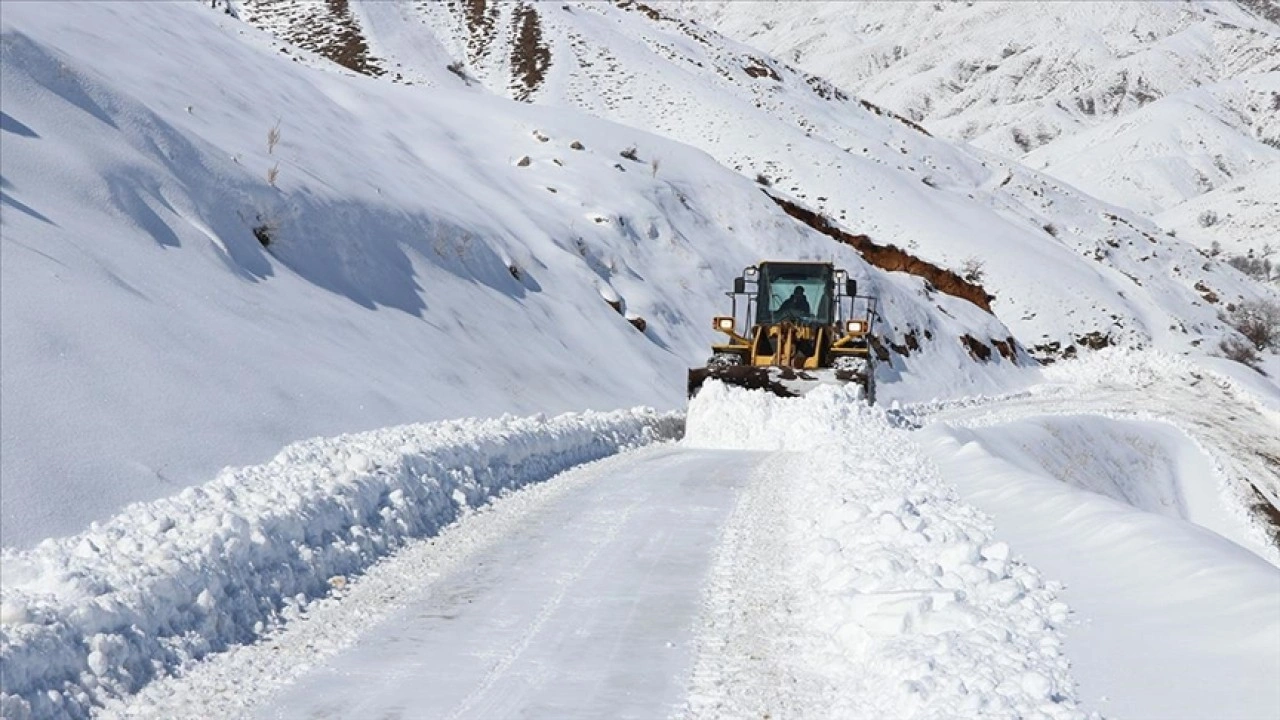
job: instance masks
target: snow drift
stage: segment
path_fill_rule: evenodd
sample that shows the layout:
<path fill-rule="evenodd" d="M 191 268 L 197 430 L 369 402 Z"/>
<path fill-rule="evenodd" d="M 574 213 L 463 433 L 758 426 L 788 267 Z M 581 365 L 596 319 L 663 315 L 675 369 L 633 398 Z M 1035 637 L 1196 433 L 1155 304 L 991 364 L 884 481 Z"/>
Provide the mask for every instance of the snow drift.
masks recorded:
<path fill-rule="evenodd" d="M 214 480 L 166 499 L 137 505 L 75 537 L 45 541 L 30 551 L 3 550 L 5 583 L 0 592 L 0 661 L 5 669 L 0 714 L 9 719 L 86 716 L 92 706 L 137 690 L 149 680 L 232 644 L 250 642 L 280 617 L 321 596 L 413 538 L 431 535 L 469 508 L 479 507 L 495 496 L 625 448 L 676 437 L 681 429 L 680 417 L 639 410 L 412 425 L 291 445 L 265 465 L 225 471 Z"/>
<path fill-rule="evenodd" d="M 783 506 L 769 509 L 783 518 L 784 537 L 775 541 L 793 591 L 792 607 L 775 611 L 795 613 L 808 642 L 799 651 L 806 674 L 830 679 L 822 707 L 790 708 L 792 714 L 809 717 L 1083 718 L 1062 644 L 1070 610 L 1056 598 L 1060 585 L 1047 581 L 995 538 L 990 518 L 961 500 L 913 440 L 883 409 L 867 407 L 850 388 L 821 388 L 800 399 L 786 400 L 709 383 L 689 405 L 686 441 L 691 446 L 784 451 L 763 483 L 776 487 Z M 738 705 L 734 688 L 760 685 L 735 679 L 726 690 L 711 682 L 692 691 L 693 715 L 758 714 L 759 708 Z M 706 630 L 707 643 L 737 636 L 732 626 L 743 613 L 720 613 Z"/>

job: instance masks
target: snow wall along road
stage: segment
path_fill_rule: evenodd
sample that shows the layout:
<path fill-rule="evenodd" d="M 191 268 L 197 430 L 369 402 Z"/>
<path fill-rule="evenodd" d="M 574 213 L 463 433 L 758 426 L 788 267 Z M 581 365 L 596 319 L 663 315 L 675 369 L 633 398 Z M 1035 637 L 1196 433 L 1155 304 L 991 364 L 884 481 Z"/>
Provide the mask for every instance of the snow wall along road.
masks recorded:
<path fill-rule="evenodd" d="M 251 642 L 268 628 L 413 539 L 433 535 L 466 510 L 486 504 L 492 497 L 624 449 L 680 436 L 682 417 L 636 409 L 628 411 L 574 413 L 553 417 L 474 419 L 405 426 L 290 445 L 266 465 L 227 470 L 209 483 L 154 502 L 138 504 L 77 536 L 45 541 L 29 551 L 3 550 L 5 583 L 0 592 L 0 663 L 4 667 L 0 714 L 6 719 L 88 717 L 91 708 L 136 691 L 151 679 L 232 644 Z"/>

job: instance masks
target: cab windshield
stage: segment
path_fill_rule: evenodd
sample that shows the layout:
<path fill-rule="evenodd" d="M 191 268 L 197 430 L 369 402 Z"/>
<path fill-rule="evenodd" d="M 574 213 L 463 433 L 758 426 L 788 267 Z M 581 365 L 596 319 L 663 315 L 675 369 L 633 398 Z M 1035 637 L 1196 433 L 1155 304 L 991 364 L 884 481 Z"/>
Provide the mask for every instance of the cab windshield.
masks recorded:
<path fill-rule="evenodd" d="M 776 264 L 762 263 L 759 272 L 756 323 L 769 324 L 787 321 L 803 324 L 833 324 L 834 298 L 833 267 L 825 264 L 806 264 L 800 263 Z"/>

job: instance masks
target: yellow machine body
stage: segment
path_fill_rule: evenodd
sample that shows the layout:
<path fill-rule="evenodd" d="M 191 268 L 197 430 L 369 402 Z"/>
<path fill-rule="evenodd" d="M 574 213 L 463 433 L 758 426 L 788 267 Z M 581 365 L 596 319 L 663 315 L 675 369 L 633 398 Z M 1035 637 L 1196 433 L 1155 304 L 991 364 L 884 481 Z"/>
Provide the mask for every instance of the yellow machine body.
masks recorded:
<path fill-rule="evenodd" d="M 830 263 L 773 261 L 747 268 L 728 294 L 733 300 L 733 314 L 713 318 L 713 328 L 726 336 L 724 342 L 713 344 L 707 367 L 690 369 L 688 388 L 691 397 L 708 378 L 734 385 L 767 390 L 783 396 L 798 396 L 820 384 L 855 382 L 862 386 L 869 401 L 874 397 L 874 358 L 871 343 L 871 329 L 876 316 L 876 298 L 857 294 L 855 283 Z M 746 322 L 739 331 L 740 299 L 745 299 Z"/>

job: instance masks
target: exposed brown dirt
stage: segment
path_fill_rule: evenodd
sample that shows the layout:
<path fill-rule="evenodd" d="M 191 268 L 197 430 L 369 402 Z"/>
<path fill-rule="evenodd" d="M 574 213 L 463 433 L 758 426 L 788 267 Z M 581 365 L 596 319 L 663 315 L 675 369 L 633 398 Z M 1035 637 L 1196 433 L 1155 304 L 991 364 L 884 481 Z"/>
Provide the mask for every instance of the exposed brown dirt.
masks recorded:
<path fill-rule="evenodd" d="M 888 348 L 882 342 L 878 336 L 872 335 L 867 335 L 868 342 L 878 361 L 883 362 L 888 362 L 891 356 Z"/>
<path fill-rule="evenodd" d="M 1083 346 L 1093 350 L 1099 350 L 1111 346 L 1112 342 L 1110 335 L 1094 331 L 1076 338 L 1077 345 Z"/>
<path fill-rule="evenodd" d="M 511 55 L 513 97 L 517 100 L 528 101 L 541 86 L 551 63 L 551 54 L 549 49 L 542 41 L 542 31 L 538 12 L 533 6 L 523 3 L 516 9 L 513 19 L 514 40 Z"/>
<path fill-rule="evenodd" d="M 908 357 L 914 352 L 920 350 L 920 344 L 916 332 L 913 330 L 903 334 L 903 344 L 898 344 L 890 343 L 890 348 L 895 352 L 904 357 Z"/>
<path fill-rule="evenodd" d="M 991 314 L 991 301 L 995 299 L 980 285 L 965 280 L 957 274 L 916 257 L 893 245 L 877 245 L 866 235 L 850 233 L 840 228 L 827 217 L 787 200 L 766 192 L 787 214 L 825 235 L 854 248 L 869 263 L 883 270 L 893 272 L 905 272 L 923 278 L 937 291 L 968 301 Z"/>
<path fill-rule="evenodd" d="M 747 64 L 743 66 L 744 71 L 751 77 L 756 78 L 767 77 L 775 81 L 782 81 L 777 72 L 763 60 L 752 56 L 746 56 Z"/>
<path fill-rule="evenodd" d="M 985 344 L 969 335 L 965 334 L 960 337 L 960 341 L 966 348 L 973 359 L 984 362 L 990 359 L 992 352 L 991 348 Z"/>
<path fill-rule="evenodd" d="M 1217 304 L 1220 300 L 1219 296 L 1208 286 L 1201 280 L 1194 285 L 1195 290 L 1201 293 L 1203 299 L 1210 304 Z"/>
<path fill-rule="evenodd" d="M 496 36 L 496 24 L 498 16 L 498 5 L 484 0 L 463 0 L 456 2 L 451 0 L 447 6 L 456 13 L 460 13 L 467 32 L 467 45 L 466 49 L 469 62 L 474 66 L 488 55 Z"/>
<path fill-rule="evenodd" d="M 624 10 L 633 10 L 638 11 L 644 14 L 654 21 L 671 21 L 674 19 L 664 15 L 659 11 L 652 7 L 636 0 L 616 0 L 616 6 Z"/>
<path fill-rule="evenodd" d="M 382 61 L 370 55 L 368 44 L 348 5 L 348 0 L 326 0 L 322 3 L 294 3 L 287 0 L 251 0 L 243 5 L 244 19 L 252 25 L 274 32 L 290 44 L 316 53 L 355 72 L 370 76 L 381 76 L 387 71 L 379 65 Z"/>
<path fill-rule="evenodd" d="M 991 340 L 992 344 L 1003 358 L 1012 361 L 1016 360 L 1016 352 L 1017 346 L 1016 341 L 1012 336 L 1004 340 Z"/>
<path fill-rule="evenodd" d="M 337 22 L 337 30 L 331 42 L 322 49 L 322 53 L 339 64 L 352 70 L 366 75 L 375 76 L 382 75 L 386 71 L 375 65 L 369 53 L 369 48 L 350 10 L 347 0 L 327 0 L 330 14 Z"/>

